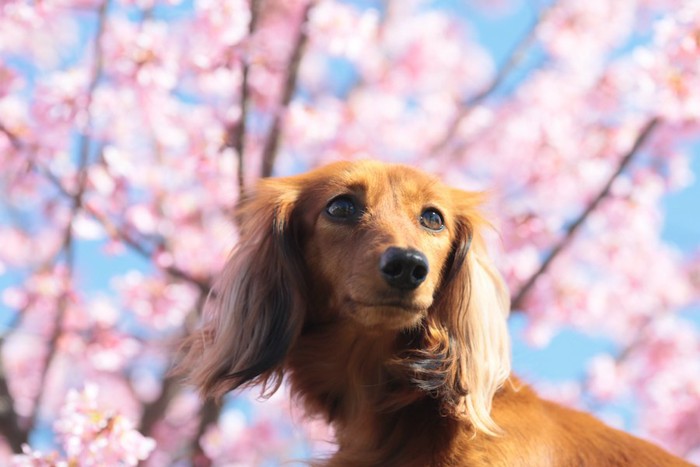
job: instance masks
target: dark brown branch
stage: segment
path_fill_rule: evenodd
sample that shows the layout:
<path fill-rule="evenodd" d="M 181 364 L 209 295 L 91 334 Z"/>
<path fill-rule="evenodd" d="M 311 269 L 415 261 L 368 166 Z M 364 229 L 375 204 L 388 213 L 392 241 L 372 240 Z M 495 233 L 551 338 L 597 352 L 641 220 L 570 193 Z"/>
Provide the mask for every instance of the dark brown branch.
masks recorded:
<path fill-rule="evenodd" d="M 84 210 L 99 222 L 107 231 L 112 236 L 118 239 L 134 251 L 143 257 L 149 260 L 153 258 L 154 253 L 141 244 L 135 239 L 125 230 L 118 227 L 107 217 L 89 206 L 85 206 Z M 210 290 L 210 284 L 208 280 L 198 278 L 185 271 L 174 266 L 162 267 L 162 270 L 174 277 L 188 282 L 194 285 L 206 296 Z"/>
<path fill-rule="evenodd" d="M 165 413 L 171 402 L 182 388 L 178 377 L 172 376 L 168 376 L 164 381 L 161 394 L 157 399 L 150 403 L 145 405 L 142 415 L 138 431 L 147 436 L 152 435 L 152 431 L 158 421 L 162 420 Z M 202 436 L 210 425 L 218 421 L 221 410 L 221 406 L 211 400 L 205 400 L 199 411 L 200 420 L 198 426 L 197 431 L 190 441 L 190 451 L 193 465 L 202 465 L 199 459 L 202 459 L 205 455 L 199 441 Z"/>
<path fill-rule="evenodd" d="M 0 432 L 7 441 L 10 448 L 16 453 L 22 452 L 22 445 L 28 442 L 29 434 L 27 423 L 23 423 L 15 410 L 15 401 L 10 391 L 2 357 L 0 359 Z M 24 313 L 34 305 L 35 299 L 30 296 L 28 301 L 21 309 L 16 312 L 15 316 L 7 326 L 7 330 L 5 336 L 16 330 Z M 54 262 L 51 262 L 46 265 L 40 266 L 37 270 L 43 270 Z M 4 345 L 5 337 L 0 337 L 0 348 Z"/>
<path fill-rule="evenodd" d="M 8 129 L 0 122 L 0 133 L 4 134 L 9 140 L 15 150 L 20 150 L 24 147 L 18 137 Z"/>
<path fill-rule="evenodd" d="M 228 147 L 232 148 L 236 151 L 238 159 L 238 181 L 239 195 L 242 197 L 245 191 L 245 176 L 244 172 L 245 168 L 244 159 L 246 131 L 246 123 L 248 111 L 249 95 L 250 55 L 248 52 L 243 60 L 240 105 L 240 116 L 238 122 L 227 129 L 224 145 L 222 149 Z M 251 16 L 248 31 L 248 39 L 251 41 L 257 26 L 260 4 L 260 0 L 250 0 L 250 12 Z"/>
<path fill-rule="evenodd" d="M 307 41 L 307 25 L 310 11 L 313 5 L 313 1 L 309 1 L 305 7 L 295 43 L 286 68 L 287 72 L 284 83 L 281 101 L 277 110 L 270 130 L 266 139 L 262 155 L 262 162 L 261 177 L 269 177 L 272 173 L 282 131 L 282 121 L 285 111 L 293 97 L 296 86 L 300 64 Z"/>
<path fill-rule="evenodd" d="M 57 301 L 52 333 L 47 346 L 47 351 L 43 362 L 39 388 L 44 391 L 49 372 L 56 354 L 58 341 L 61 335 L 64 316 L 70 300 L 70 289 L 74 265 L 75 249 L 72 226 L 72 222 L 82 208 L 84 194 L 87 184 L 87 168 L 91 143 L 91 123 L 90 104 L 102 72 L 102 53 L 100 43 L 104 29 L 109 0 L 105 0 L 100 6 L 98 11 L 97 28 L 94 38 L 93 46 L 95 51 L 95 59 L 92 70 L 91 78 L 87 92 L 87 122 L 85 128 L 80 137 L 79 150 L 78 181 L 78 188 L 72 199 L 71 215 L 65 230 L 62 249 L 64 253 L 67 272 L 64 281 L 64 288 Z M 42 402 L 44 392 L 41 392 L 37 399 L 29 425 L 30 432 L 36 424 Z"/>
<path fill-rule="evenodd" d="M 198 465 L 203 457 L 206 456 L 199 442 L 202 436 L 210 425 L 218 421 L 222 408 L 220 404 L 208 399 L 203 404 L 199 411 L 200 419 L 197 432 L 193 438 L 190 453 L 194 465 Z"/>
<path fill-rule="evenodd" d="M 148 436 L 157 422 L 162 419 L 172 399 L 179 393 L 182 388 L 182 382 L 183 376 L 177 373 L 168 372 L 164 379 L 159 397 L 145 405 L 143 409 L 139 425 L 139 431 Z M 200 294 L 194 307 L 188 314 L 185 322 L 195 319 L 199 316 L 208 298 L 208 294 Z M 185 329 L 189 329 L 186 323 Z"/>
<path fill-rule="evenodd" d="M 39 387 L 41 392 L 38 395 L 30 421 L 29 426 L 29 432 L 35 427 L 46 389 L 46 383 L 50 369 L 56 356 L 58 345 L 58 341 L 62 333 L 62 326 L 64 318 L 70 299 L 70 290 L 75 253 L 73 237 L 71 232 L 73 215 L 68 221 L 62 249 L 65 259 L 67 270 L 63 279 L 63 288 L 56 302 L 56 313 L 53 322 L 51 335 L 47 345 L 47 350 L 42 362 L 39 367 L 42 369 Z"/>
<path fill-rule="evenodd" d="M 139 427 L 139 431 L 146 436 L 150 436 L 155 425 L 158 421 L 162 419 L 172 399 L 179 393 L 181 387 L 174 376 L 167 376 L 163 381 L 160 396 L 144 406 L 141 417 Z"/>
<path fill-rule="evenodd" d="M 28 432 L 21 427 L 16 411 L 14 409 L 14 399 L 11 394 L 8 386 L 2 359 L 0 359 L 0 431 L 8 443 L 13 452 L 18 453 L 22 452 L 22 445 L 28 442 Z M 0 348 L 4 343 L 4 339 L 0 339 Z"/>
<path fill-rule="evenodd" d="M 537 30 L 549 11 L 553 8 L 556 3 L 556 1 L 542 10 L 537 16 L 527 31 L 511 50 L 500 70 L 496 74 L 486 86 L 486 87 L 461 104 L 456 115 L 449 125 L 444 135 L 431 149 L 431 154 L 437 154 L 443 151 L 450 143 L 454 138 L 461 124 L 479 104 L 489 97 L 521 63 L 527 56 L 529 51 L 536 40 L 537 36 Z"/>
<path fill-rule="evenodd" d="M 181 386 L 176 377 L 169 376 L 164 379 L 160 397 L 144 406 L 139 427 L 140 431 L 148 436 L 157 422 L 161 419 L 172 399 L 179 393 Z M 117 227 L 111 220 L 88 205 L 84 205 L 83 209 L 100 223 L 110 235 L 117 238 L 137 253 L 148 259 L 153 258 L 153 253 L 134 239 L 124 230 Z M 201 290 L 200 301 L 196 308 L 200 309 L 203 305 L 203 301 L 208 295 L 210 291 L 210 285 L 208 281 L 197 279 L 186 272 L 172 266 L 163 269 L 173 276 L 196 285 Z M 54 175 L 36 166 L 34 167 L 41 173 L 66 197 L 74 197 Z"/>
<path fill-rule="evenodd" d="M 79 176 L 79 189 L 73 197 L 73 204 L 70 216 L 65 227 L 63 243 L 61 249 L 65 259 L 66 271 L 63 281 L 63 288 L 56 302 L 56 314 L 54 318 L 52 333 L 47 344 L 47 351 L 40 368 L 42 368 L 39 387 L 42 391 L 38 395 L 29 425 L 29 432 L 34 428 L 38 417 L 49 372 L 56 354 L 58 341 L 62 332 L 62 325 L 67 307 L 70 299 L 70 290 L 74 266 L 75 255 L 74 240 L 72 229 L 72 222 L 81 208 L 86 178 Z M 87 158 L 81 158 L 79 169 L 80 173 L 86 171 Z"/>
<path fill-rule="evenodd" d="M 627 153 L 621 160 L 616 170 L 610 177 L 599 193 L 567 229 L 561 240 L 554 246 L 538 269 L 526 280 L 512 299 L 511 309 L 517 311 L 521 309 L 524 299 L 539 278 L 545 273 L 552 262 L 571 242 L 577 232 L 590 215 L 604 199 L 608 197 L 612 186 L 615 181 L 628 166 L 660 122 L 660 118 L 653 118 L 644 125 L 630 149 Z"/>
<path fill-rule="evenodd" d="M 96 210 L 89 205 L 83 205 L 82 209 L 100 223 L 110 236 L 119 240 L 132 250 L 148 260 L 153 259 L 154 253 L 136 240 L 124 229 L 119 227 L 106 216 Z M 163 267 L 162 270 L 174 277 L 191 283 L 196 286 L 206 296 L 210 290 L 210 282 L 205 279 L 196 278 L 187 272 L 173 266 Z M 60 191 L 62 195 L 71 198 L 75 196 L 64 186 L 60 180 L 47 170 L 33 163 L 34 169 L 48 179 L 56 189 Z"/>
<path fill-rule="evenodd" d="M 245 139 L 246 135 L 246 124 L 249 100 L 249 84 L 250 62 L 249 50 L 243 62 L 240 104 L 241 113 L 236 130 L 234 142 L 234 146 L 238 155 L 238 173 L 239 195 L 242 197 L 245 191 L 244 170 Z M 250 18 L 248 34 L 249 40 L 252 40 L 257 24 L 260 0 L 250 0 Z"/>

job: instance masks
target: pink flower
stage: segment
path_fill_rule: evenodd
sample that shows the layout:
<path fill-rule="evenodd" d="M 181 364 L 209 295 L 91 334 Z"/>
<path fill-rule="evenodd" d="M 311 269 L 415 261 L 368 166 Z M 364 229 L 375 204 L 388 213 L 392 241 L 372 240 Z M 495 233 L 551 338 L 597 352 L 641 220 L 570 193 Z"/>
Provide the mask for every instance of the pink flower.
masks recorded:
<path fill-rule="evenodd" d="M 101 411 L 97 404 L 98 386 L 87 385 L 83 391 L 70 390 L 67 396 L 59 418 L 55 423 L 55 429 L 61 441 L 61 445 L 65 453 L 65 458 L 57 453 L 43 454 L 33 451 L 29 447 L 25 447 L 25 454 L 13 457 L 13 466 L 34 466 L 53 465 L 57 462 L 64 462 L 68 465 L 94 466 L 105 465 L 120 465 L 135 466 L 141 461 L 146 459 L 155 447 L 154 440 L 143 436 L 134 429 L 131 422 L 118 414 L 109 414 Z"/>

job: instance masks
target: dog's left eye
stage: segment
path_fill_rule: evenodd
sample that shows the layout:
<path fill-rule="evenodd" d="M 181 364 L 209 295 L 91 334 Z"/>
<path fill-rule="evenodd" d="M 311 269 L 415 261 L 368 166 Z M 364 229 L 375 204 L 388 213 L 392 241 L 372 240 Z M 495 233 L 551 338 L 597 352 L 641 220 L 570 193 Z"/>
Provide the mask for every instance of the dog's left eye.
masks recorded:
<path fill-rule="evenodd" d="M 444 222 L 442 216 L 435 208 L 429 208 L 424 210 L 420 217 L 420 221 L 421 225 L 430 230 L 436 231 L 440 231 L 444 229 Z"/>
<path fill-rule="evenodd" d="M 326 207 L 326 212 L 330 217 L 338 219 L 349 219 L 355 216 L 357 209 L 354 201 L 350 196 L 342 195 L 331 200 Z"/>

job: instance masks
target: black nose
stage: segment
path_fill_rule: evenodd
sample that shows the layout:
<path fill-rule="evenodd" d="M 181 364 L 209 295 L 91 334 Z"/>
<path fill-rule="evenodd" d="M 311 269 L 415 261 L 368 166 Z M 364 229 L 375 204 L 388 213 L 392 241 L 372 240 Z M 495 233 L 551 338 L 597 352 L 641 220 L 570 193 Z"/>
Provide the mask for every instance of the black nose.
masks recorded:
<path fill-rule="evenodd" d="M 424 281 L 427 276 L 429 268 L 427 259 L 424 254 L 417 250 L 389 247 L 382 255 L 380 259 L 380 269 L 383 277 L 390 286 L 400 289 L 408 290 L 412 290 L 416 288 Z"/>

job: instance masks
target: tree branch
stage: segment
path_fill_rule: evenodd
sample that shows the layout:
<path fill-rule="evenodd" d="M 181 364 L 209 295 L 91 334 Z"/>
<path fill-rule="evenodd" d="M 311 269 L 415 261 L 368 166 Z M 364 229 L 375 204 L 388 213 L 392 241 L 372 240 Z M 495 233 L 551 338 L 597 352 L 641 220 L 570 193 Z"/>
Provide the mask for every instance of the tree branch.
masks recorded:
<path fill-rule="evenodd" d="M 139 431 L 146 436 L 150 436 L 153 428 L 158 421 L 161 420 L 171 401 L 179 392 L 180 386 L 177 382 L 175 377 L 171 376 L 167 376 L 163 381 L 160 396 L 149 403 L 144 405 L 139 425 Z"/>
<path fill-rule="evenodd" d="M 88 204 L 84 204 L 82 209 L 100 223 L 109 235 L 119 240 L 136 253 L 149 260 L 153 259 L 154 253 L 144 246 L 123 228 L 119 227 L 106 216 L 95 209 Z M 210 292 L 211 286 L 209 280 L 194 277 L 189 273 L 174 266 L 161 267 L 162 270 L 176 278 L 189 282 L 196 286 L 202 294 L 206 295 Z M 64 196 L 71 198 L 75 196 L 65 187 L 59 179 L 46 169 L 41 167 L 36 164 L 32 164 L 35 170 L 41 174 L 49 180 L 55 188 L 59 190 Z"/>
<path fill-rule="evenodd" d="M 201 465 L 201 459 L 206 456 L 199 441 L 202 436 L 210 425 L 218 421 L 222 407 L 220 404 L 216 403 L 210 399 L 207 399 L 203 404 L 199 411 L 200 415 L 200 419 L 197 432 L 193 438 L 190 453 L 194 465 Z"/>
<path fill-rule="evenodd" d="M 87 184 L 87 168 L 91 143 L 91 138 L 90 134 L 92 123 L 90 108 L 93 95 L 102 73 L 102 52 L 100 44 L 104 29 L 109 0 L 105 0 L 98 9 L 97 28 L 93 41 L 95 56 L 91 77 L 87 92 L 87 120 L 85 128 L 81 133 L 79 142 L 78 189 L 72 197 L 72 204 L 71 213 L 65 230 L 62 250 L 65 254 L 66 272 L 64 280 L 64 289 L 58 299 L 52 333 L 47 345 L 48 349 L 43 362 L 39 388 L 43 390 L 51 367 L 57 351 L 58 341 L 62 332 L 62 324 L 69 300 L 75 256 L 72 222 L 82 208 L 84 195 Z M 42 404 L 42 391 L 38 396 L 29 425 L 29 432 L 35 427 Z"/>
<path fill-rule="evenodd" d="M 249 95 L 250 53 L 248 51 L 242 65 L 242 75 L 240 105 L 241 113 L 237 124 L 231 125 L 227 130 L 222 150 L 228 147 L 232 148 L 236 151 L 238 159 L 238 180 L 239 196 L 242 197 L 245 191 L 244 160 L 246 129 L 246 123 L 248 111 Z M 248 30 L 248 37 L 250 41 L 256 29 L 259 15 L 260 0 L 250 0 L 250 11 L 251 17 Z"/>
<path fill-rule="evenodd" d="M 8 139 L 14 148 L 16 150 L 20 151 L 23 147 L 19 138 L 1 123 L 0 124 L 0 133 L 4 134 Z"/>
<path fill-rule="evenodd" d="M 659 125 L 661 120 L 657 117 L 648 121 L 642 128 L 631 148 L 621 160 L 617 168 L 610 177 L 599 193 L 567 229 L 562 239 L 554 246 L 538 269 L 526 280 L 512 299 L 511 309 L 515 311 L 519 310 L 523 305 L 524 299 L 539 278 L 545 273 L 552 262 L 571 242 L 577 232 L 590 215 L 609 194 L 612 186 L 615 181 L 628 166 L 655 129 Z"/>
<path fill-rule="evenodd" d="M 287 74 L 285 78 L 284 86 L 280 104 L 275 115 L 271 128 L 266 139 L 262 155 L 262 164 L 261 177 L 267 177 L 271 176 L 276 158 L 279 141 L 282 130 L 282 118 L 294 94 L 297 81 L 299 68 L 308 37 L 306 27 L 308 20 L 310 11 L 313 5 L 313 1 L 309 1 L 305 7 L 295 43 L 287 66 Z"/>
<path fill-rule="evenodd" d="M 139 431 L 145 435 L 150 435 L 155 424 L 162 419 L 171 401 L 182 389 L 181 376 L 170 372 L 165 375 L 159 396 L 154 400 L 144 405 L 139 425 Z M 194 307 L 187 316 L 189 318 L 200 315 L 208 297 L 208 294 L 201 294 L 198 299 Z"/>
<path fill-rule="evenodd" d="M 28 432 L 21 427 L 17 414 L 14 408 L 14 399 L 11 394 L 8 385 L 2 359 L 0 359 L 0 430 L 8 443 L 13 452 L 18 453 L 22 452 L 22 445 L 26 443 L 28 439 Z M 0 339 L 0 349 L 4 343 L 4 339 Z"/>
<path fill-rule="evenodd" d="M 99 222 L 107 231 L 111 235 L 119 240 L 141 256 L 149 260 L 153 258 L 154 254 L 136 240 L 125 230 L 117 226 L 107 217 L 88 205 L 83 209 Z M 208 280 L 195 277 L 189 273 L 181 269 L 174 266 L 169 266 L 160 268 L 164 271 L 174 277 L 188 282 L 196 286 L 205 297 L 210 292 L 211 286 Z"/>
<path fill-rule="evenodd" d="M 500 70 L 496 74 L 486 86 L 486 87 L 461 104 L 456 115 L 449 125 L 444 135 L 431 149 L 431 154 L 438 154 L 444 150 L 454 138 L 461 124 L 471 113 L 475 108 L 490 96 L 521 63 L 536 40 L 537 29 L 547 15 L 552 9 L 557 2 L 553 2 L 537 14 L 535 19 L 524 35 L 511 50 Z"/>

